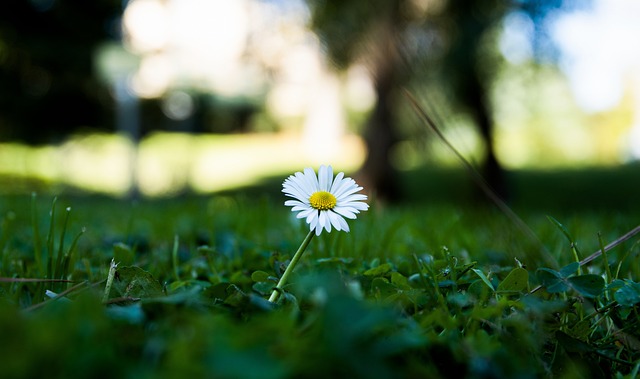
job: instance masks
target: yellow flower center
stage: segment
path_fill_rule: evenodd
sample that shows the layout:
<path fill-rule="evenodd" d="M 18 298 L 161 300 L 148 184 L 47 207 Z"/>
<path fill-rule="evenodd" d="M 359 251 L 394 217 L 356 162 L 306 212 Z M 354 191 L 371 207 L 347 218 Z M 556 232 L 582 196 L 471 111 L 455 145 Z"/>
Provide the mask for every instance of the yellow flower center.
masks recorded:
<path fill-rule="evenodd" d="M 328 210 L 334 208 L 336 205 L 337 201 L 335 196 L 329 192 L 325 191 L 319 191 L 312 194 L 309 199 L 310 204 L 314 209 L 323 210 Z"/>

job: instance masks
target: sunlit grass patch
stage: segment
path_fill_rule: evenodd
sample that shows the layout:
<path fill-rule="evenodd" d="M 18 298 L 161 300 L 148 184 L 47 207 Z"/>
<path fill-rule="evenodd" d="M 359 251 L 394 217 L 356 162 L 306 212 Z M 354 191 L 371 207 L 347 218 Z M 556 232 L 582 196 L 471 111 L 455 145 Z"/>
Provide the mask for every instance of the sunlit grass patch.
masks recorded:
<path fill-rule="evenodd" d="M 306 165 L 317 165 L 319 161 L 330 161 L 341 170 L 354 171 L 360 166 L 364 158 L 364 147 L 360 138 L 354 135 L 346 135 L 334 141 L 332 148 L 319 155 L 309 145 L 314 143 L 297 134 L 289 133 L 224 135 L 199 135 L 180 133 L 155 133 L 143 138 L 137 146 L 125 136 L 106 134 L 92 134 L 75 136 L 56 146 L 28 146 L 16 143 L 0 143 L 0 175 L 27 180 L 41 180 L 53 186 L 64 186 L 101 194 L 120 196 L 126 195 L 135 190 L 146 196 L 168 196 L 187 191 L 199 193 L 211 193 L 254 184 L 265 178 L 276 175 L 282 175 Z M 12 190 L 8 185 L 1 190 L 8 192 Z"/>

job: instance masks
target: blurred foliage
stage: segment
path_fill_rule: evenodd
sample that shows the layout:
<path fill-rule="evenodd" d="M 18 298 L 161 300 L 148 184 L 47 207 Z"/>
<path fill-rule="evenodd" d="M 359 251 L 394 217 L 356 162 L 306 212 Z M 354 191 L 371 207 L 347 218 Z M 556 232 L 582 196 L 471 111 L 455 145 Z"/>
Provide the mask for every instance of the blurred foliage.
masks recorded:
<path fill-rule="evenodd" d="M 562 265 L 554 269 L 542 265 L 535 253 L 538 245 L 524 237 L 510 222 L 491 210 L 438 204 L 385 208 L 376 206 L 352 224 L 352 233 L 329 233 L 313 240 L 278 305 L 264 300 L 304 234 L 305 225 L 266 197 L 238 195 L 131 202 L 100 198 L 62 197 L 53 203 L 48 198 L 0 197 L 1 234 L 0 289 L 0 352 L 2 377 L 182 377 L 186 376 L 236 378 L 349 377 L 387 378 L 398 377 L 472 378 L 553 377 L 634 377 L 639 367 L 640 352 L 635 342 L 639 336 L 638 236 L 606 253 L 613 275 L 603 279 L 605 261 L 600 258 L 581 270 L 570 252 L 579 242 L 582 252 L 598 251 L 597 230 L 608 244 L 637 223 L 633 213 L 596 214 L 560 212 L 553 223 L 536 211 L 522 215 Z M 39 279 L 46 270 L 33 256 L 39 239 L 52 242 L 52 253 L 68 251 L 73 237 L 85 227 L 63 276 L 74 283 L 22 282 L 24 278 Z M 107 303 L 101 301 L 112 256 L 122 259 Z"/>
<path fill-rule="evenodd" d="M 118 38 L 119 30 L 116 22 L 122 9 L 122 2 L 113 0 L 98 0 L 89 2 L 78 0 L 51 1 L 47 0 L 7 0 L 0 5 L 0 86 L 0 138 L 21 140 L 33 143 L 42 143 L 56 141 L 65 135 L 84 127 L 109 128 L 111 124 L 111 101 L 107 90 L 94 74 L 93 53 L 98 44 L 106 40 Z"/>
<path fill-rule="evenodd" d="M 563 0 L 527 1 L 508 1 L 486 0 L 469 2 L 420 0 L 356 1 L 308 0 L 312 15 L 310 26 L 320 36 L 332 61 L 343 69 L 353 62 L 369 64 L 376 80 L 387 80 L 388 91 L 409 83 L 412 87 L 424 89 L 426 83 L 444 110 L 450 100 L 458 101 L 462 94 L 469 94 L 466 88 L 474 71 L 479 71 L 484 86 L 490 85 L 497 69 L 496 28 L 506 13 L 516 11 L 526 12 L 535 22 L 537 51 L 542 55 L 552 50 L 544 28 L 546 17 L 558 11 L 588 6 L 588 1 L 579 2 Z M 104 0 L 88 3 L 75 0 L 56 1 L 50 0 L 17 1 L 9 0 L 2 5 L 6 11 L 0 14 L 0 139 L 20 139 L 32 143 L 57 142 L 67 134 L 85 128 L 113 129 L 113 101 L 107 88 L 95 78 L 93 56 L 97 48 L 108 41 L 117 42 L 120 38 L 120 16 L 127 1 Z M 141 134 L 154 130 L 185 130 L 199 132 L 245 131 L 250 127 L 260 130 L 276 130 L 280 127 L 265 114 L 261 104 L 249 103 L 241 99 L 230 100 L 220 96 L 193 93 L 197 112 L 189 122 L 183 123 L 170 120 L 160 110 L 161 100 L 140 101 Z M 390 102 L 395 114 L 399 106 L 392 98 Z M 400 138 L 404 132 L 415 138 L 415 131 L 402 130 Z M 261 118 L 257 125 L 252 125 L 256 113 Z M 410 127 L 400 125 L 397 129 Z"/>
<path fill-rule="evenodd" d="M 401 197 L 396 181 L 396 169 L 391 163 L 394 146 L 401 140 L 424 136 L 424 130 L 406 133 L 407 127 L 402 128 L 403 113 L 401 89 L 406 87 L 433 102 L 442 114 L 464 113 L 475 128 L 483 145 L 481 162 L 484 178 L 501 197 L 508 197 L 509 191 L 504 174 L 495 152 L 493 137 L 495 125 L 494 115 L 496 104 L 492 104 L 490 94 L 500 70 L 501 58 L 497 50 L 500 24 L 507 14 L 518 11 L 526 13 L 536 25 L 536 40 L 551 41 L 544 38 L 546 17 L 558 11 L 578 7 L 574 2 L 558 0 L 539 1 L 477 0 L 416 1 L 410 0 L 368 1 L 309 0 L 312 16 L 311 27 L 320 37 L 334 63 L 341 69 L 357 62 L 367 66 L 373 79 L 377 100 L 364 133 L 369 153 L 362 169 L 365 180 L 380 196 L 394 201 Z M 536 52 L 540 52 L 545 44 L 536 43 Z M 589 6 L 586 1 L 579 6 Z"/>

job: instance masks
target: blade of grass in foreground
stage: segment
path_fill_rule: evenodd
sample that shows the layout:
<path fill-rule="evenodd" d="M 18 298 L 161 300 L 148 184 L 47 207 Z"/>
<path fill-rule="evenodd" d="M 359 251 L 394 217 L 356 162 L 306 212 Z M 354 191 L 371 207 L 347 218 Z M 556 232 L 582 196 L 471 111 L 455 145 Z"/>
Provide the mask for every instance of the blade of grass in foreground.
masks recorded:
<path fill-rule="evenodd" d="M 61 278 L 66 274 L 62 272 L 63 259 L 64 252 L 63 254 L 64 246 L 64 241 L 70 213 L 71 208 L 67 206 L 63 226 L 60 235 L 59 244 L 56 258 L 55 269 L 53 274 L 53 278 Z"/>
<path fill-rule="evenodd" d="M 51 205 L 49 231 L 47 235 L 47 254 L 48 258 L 47 271 L 47 278 L 54 278 L 54 259 L 53 255 L 54 247 L 54 237 L 55 225 L 54 227 L 55 219 L 55 208 L 57 200 L 57 197 L 54 197 Z"/>
<path fill-rule="evenodd" d="M 34 244 L 34 255 L 36 267 L 40 274 L 44 274 L 44 268 L 42 264 L 42 242 L 39 229 L 38 223 L 36 202 L 37 196 L 35 192 L 33 192 L 31 202 L 31 214 L 33 234 Z"/>
<path fill-rule="evenodd" d="M 543 244 L 538 237 L 529 227 L 497 194 L 478 171 L 455 147 L 444 135 L 439 128 L 427 113 L 420 105 L 412 94 L 406 88 L 404 91 L 405 96 L 409 101 L 412 107 L 423 123 L 427 125 L 438 137 L 445 145 L 448 149 L 454 153 L 470 176 L 482 190 L 487 197 L 532 241 L 539 247 L 539 250 L 546 264 L 557 269 L 558 265 L 556 260 Z"/>
<path fill-rule="evenodd" d="M 86 232 L 86 228 L 83 227 L 73 240 L 71 245 L 68 251 L 64 255 L 62 263 L 62 273 L 61 278 L 66 278 L 69 274 L 69 270 L 72 266 L 72 263 L 76 249 L 78 241 L 82 235 Z"/>
<path fill-rule="evenodd" d="M 9 229 L 12 223 L 15 218 L 15 214 L 9 211 L 2 219 L 0 222 L 0 250 L 1 260 L 0 275 L 10 275 L 4 271 L 9 266 L 8 259 L 9 259 L 5 249 L 8 240 L 9 234 Z"/>

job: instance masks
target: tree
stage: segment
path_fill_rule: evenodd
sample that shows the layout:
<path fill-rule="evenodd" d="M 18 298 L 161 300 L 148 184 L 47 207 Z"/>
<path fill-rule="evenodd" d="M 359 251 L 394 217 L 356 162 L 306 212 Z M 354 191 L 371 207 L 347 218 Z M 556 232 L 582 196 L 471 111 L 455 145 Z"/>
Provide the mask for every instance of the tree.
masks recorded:
<path fill-rule="evenodd" d="M 0 4 L 0 98 L 0 138 L 21 140 L 31 143 L 41 143 L 55 140 L 80 127 L 93 126 L 110 127 L 111 123 L 106 120 L 110 116 L 108 95 L 95 76 L 92 58 L 97 44 L 114 37 L 115 21 L 122 9 L 122 2 L 117 0 L 101 0 L 33 1 L 9 0 Z"/>
<path fill-rule="evenodd" d="M 483 60 L 490 59 L 495 45 L 487 42 L 490 33 L 509 11 L 518 9 L 529 13 L 538 27 L 550 10 L 565 6 L 563 0 L 530 1 L 488 0 L 445 0 L 441 1 L 387 0 L 308 0 L 312 11 L 312 26 L 326 46 L 329 56 L 339 69 L 357 61 L 365 62 L 371 71 L 377 96 L 377 101 L 365 128 L 365 139 L 369 153 L 362 170 L 364 180 L 380 198 L 395 200 L 400 197 L 400 190 L 395 179 L 396 173 L 389 160 L 389 153 L 397 140 L 398 90 L 410 81 L 420 80 L 425 77 L 425 72 L 438 72 L 454 103 L 473 120 L 485 145 L 482 172 L 489 185 L 502 197 L 508 196 L 504 174 L 496 156 L 493 141 L 492 109 L 488 95 L 495 71 L 482 69 Z"/>
<path fill-rule="evenodd" d="M 364 164 L 362 183 L 375 192 L 377 196 L 385 199 L 394 200 L 400 197 L 400 190 L 397 184 L 395 170 L 391 164 L 389 154 L 398 137 L 394 123 L 397 91 L 405 79 L 402 68 L 402 55 L 399 49 L 401 45 L 399 39 L 405 21 L 400 12 L 401 0 L 344 1 L 336 0 L 316 1 L 310 0 L 312 12 L 312 27 L 319 35 L 327 47 L 329 56 L 338 68 L 345 68 L 358 59 L 367 65 L 374 79 L 374 86 L 377 98 L 373 111 L 367 122 L 364 136 L 368 150 L 368 155 Z"/>

